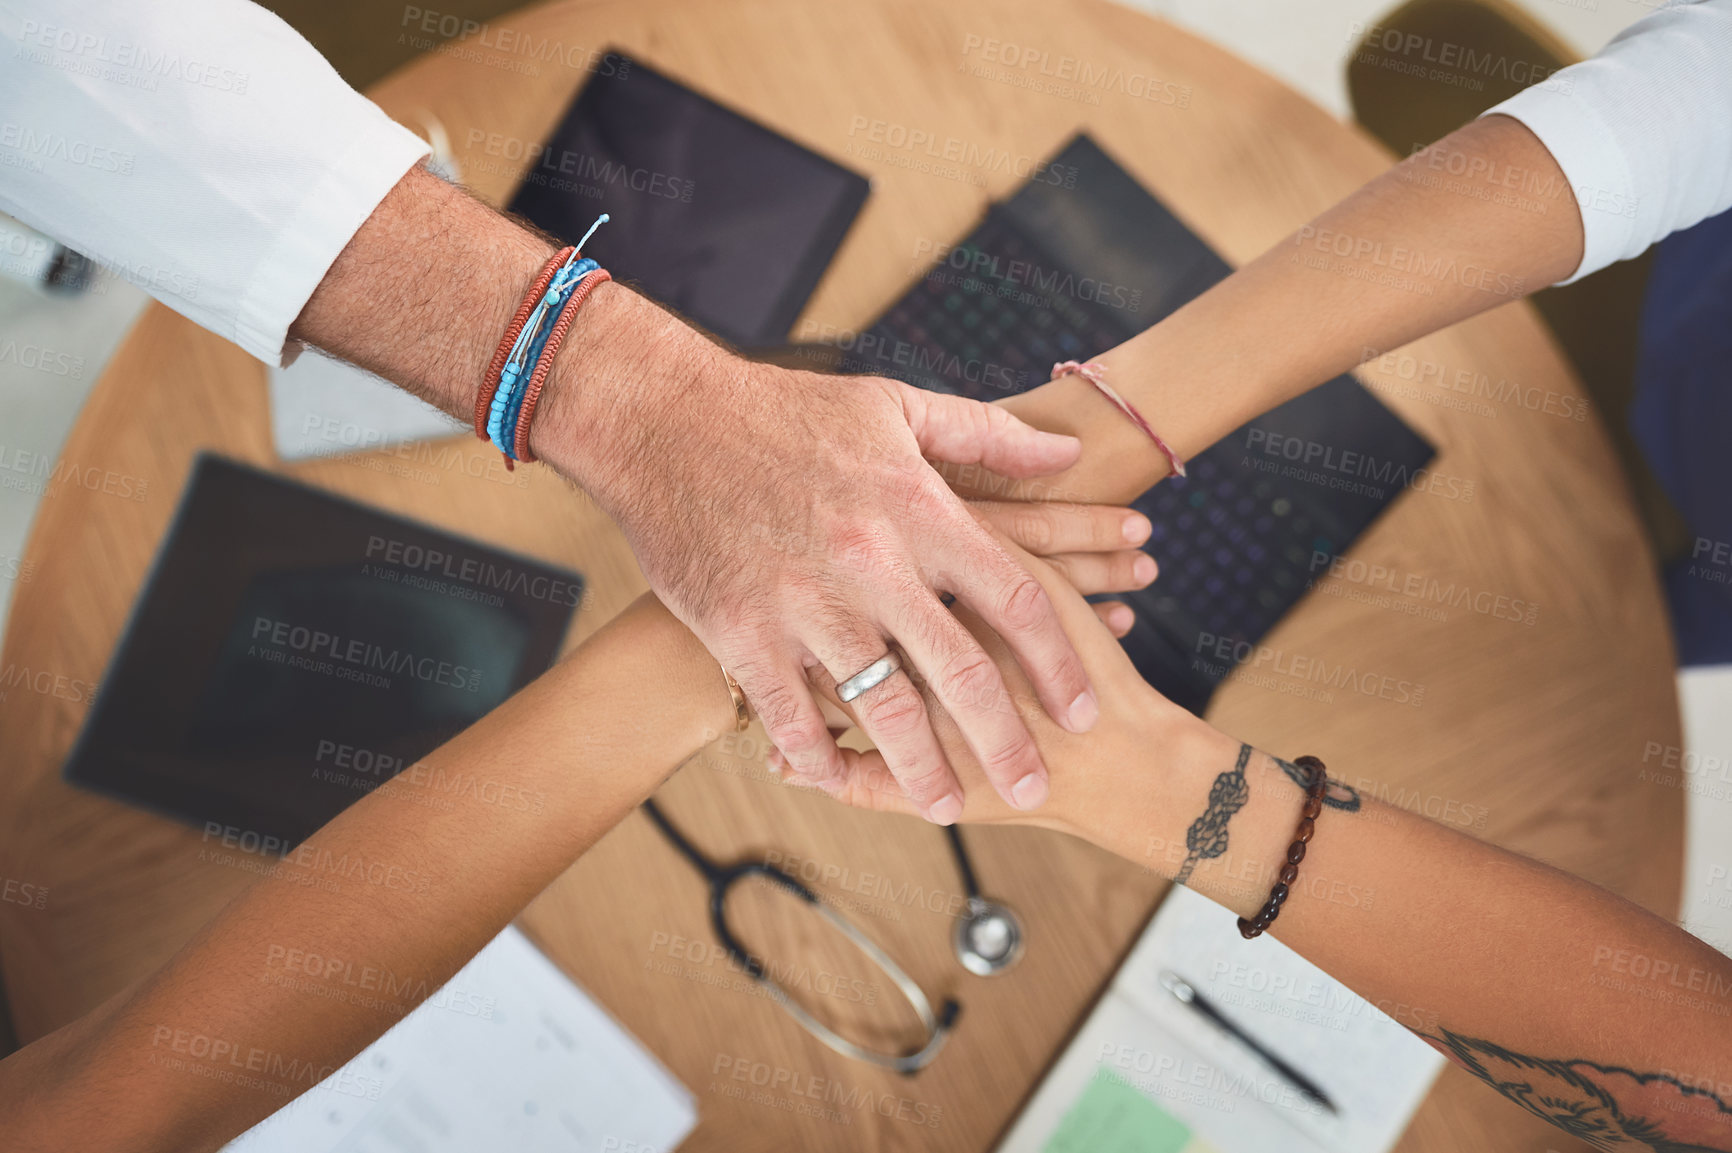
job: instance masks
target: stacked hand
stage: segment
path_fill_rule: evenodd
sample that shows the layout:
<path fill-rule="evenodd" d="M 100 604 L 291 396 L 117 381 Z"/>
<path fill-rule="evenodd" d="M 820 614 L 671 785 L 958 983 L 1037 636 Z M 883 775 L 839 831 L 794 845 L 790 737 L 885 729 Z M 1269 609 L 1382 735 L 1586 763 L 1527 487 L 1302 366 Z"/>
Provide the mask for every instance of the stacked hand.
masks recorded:
<path fill-rule="evenodd" d="M 1052 559 L 1086 592 L 1122 591 L 1147 585 L 1155 576 L 1154 562 L 1134 548 L 1148 537 L 1148 521 L 1130 510 L 1031 504 L 966 506 L 927 461 L 983 466 L 1004 477 L 1029 478 L 1060 472 L 1077 461 L 1077 440 L 1034 430 L 1001 409 L 879 378 L 828 376 L 742 362 L 713 349 L 689 387 L 632 396 L 630 425 L 598 416 L 595 426 L 613 429 L 612 468 L 589 468 L 583 482 L 622 524 L 654 590 L 738 680 L 773 741 L 797 772 L 815 781 L 839 781 L 846 766 L 810 689 L 808 672 L 845 682 L 897 648 L 908 665 L 854 700 L 856 716 L 917 812 L 945 824 L 961 815 L 964 795 L 929 717 L 928 699 L 943 706 L 982 777 L 981 787 L 1022 811 L 1046 800 L 1048 775 L 1024 717 L 1009 707 L 1003 672 L 946 604 L 953 597 L 1002 639 L 1046 713 L 1073 734 L 1093 728 L 1101 707 L 1043 584 L 989 531 Z M 1124 629 L 1130 614 L 1121 606 L 1108 617 Z"/>

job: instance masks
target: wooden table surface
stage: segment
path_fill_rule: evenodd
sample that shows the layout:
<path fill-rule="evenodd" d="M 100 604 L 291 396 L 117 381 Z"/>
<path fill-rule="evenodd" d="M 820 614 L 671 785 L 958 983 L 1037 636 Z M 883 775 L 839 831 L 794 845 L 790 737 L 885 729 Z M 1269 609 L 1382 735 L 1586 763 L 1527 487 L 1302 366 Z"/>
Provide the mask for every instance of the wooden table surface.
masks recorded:
<path fill-rule="evenodd" d="M 1373 588 L 1369 572 L 1326 581 L 1266 641 L 1279 652 L 1409 682 L 1418 705 L 1314 685 L 1271 668 L 1226 686 L 1210 714 L 1223 728 L 1269 749 L 1318 751 L 1348 781 L 1599 882 L 1671 917 L 1680 887 L 1682 796 L 1637 777 L 1646 743 L 1680 744 L 1668 632 L 1652 563 L 1601 426 L 1557 415 L 1580 389 L 1526 304 L 1510 306 L 1421 342 L 1360 376 L 1437 446 L 1438 491 L 1408 491 L 1353 549 L 1353 560 L 1473 592 L 1444 606 Z M 499 204 L 522 176 L 524 143 L 542 140 L 602 49 L 615 46 L 872 177 L 874 193 L 794 334 L 864 325 L 1048 153 L 1085 128 L 1233 264 L 1242 263 L 1388 164 L 1378 146 L 1225 52 L 1141 14 L 1094 0 L 702 0 L 569 0 L 506 17 L 465 41 L 444 42 L 372 92 L 388 113 L 413 126 L 429 111 L 446 125 L 468 184 Z M 636 814 L 542 895 L 522 919 L 531 934 L 698 1094 L 701 1122 L 685 1149 L 988 1149 L 1085 1013 L 1166 888 L 1152 874 L 1061 836 L 1011 828 L 969 832 L 985 887 L 1022 912 L 1030 946 L 1019 968 L 993 981 L 963 974 L 948 949 L 960 882 L 939 831 L 910 820 L 853 813 L 770 782 L 758 730 L 696 758 L 660 792 L 666 809 L 714 856 L 789 858 L 864 923 L 931 993 L 964 1002 L 962 1027 L 935 1066 L 910 1081 L 836 1057 L 710 960 L 703 888 Z M 409 516 L 583 570 L 592 583 L 570 639 L 582 639 L 646 586 L 619 533 L 580 493 L 538 467 L 516 486 L 473 438 L 280 467 L 272 454 L 264 367 L 160 306 L 151 306 L 105 372 L 72 434 L 32 535 L 7 634 L 0 715 L 0 875 L 48 888 L 43 909 L 0 903 L 0 960 L 21 1037 L 41 1036 L 160 964 L 248 880 L 245 873 L 199 861 L 199 832 L 65 786 L 58 774 L 199 449 L 212 449 Z M 1578 1146 L 1449 1068 L 1403 1140 L 1403 1150 L 1545 1150 Z M 813 1117 L 740 1093 L 718 1065 L 832 1079 L 858 1107 Z M 896 1016 L 861 1008 L 859 961 L 814 964 L 804 990 L 858 1028 L 894 1031 Z M 1490 400 L 1442 388 L 1476 374 L 1518 387 Z M 1533 609 L 1532 622 L 1504 619 L 1513 600 Z M 774 910 L 746 910 L 769 933 Z"/>

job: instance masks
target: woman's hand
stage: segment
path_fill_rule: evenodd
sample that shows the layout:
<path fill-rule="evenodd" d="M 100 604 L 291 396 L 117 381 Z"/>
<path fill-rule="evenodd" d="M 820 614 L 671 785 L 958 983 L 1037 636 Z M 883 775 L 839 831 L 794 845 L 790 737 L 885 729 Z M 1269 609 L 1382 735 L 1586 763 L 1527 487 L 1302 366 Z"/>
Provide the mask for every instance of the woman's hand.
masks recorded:
<path fill-rule="evenodd" d="M 1164 698 L 1144 682 L 1095 610 L 1059 573 L 1053 564 L 1011 548 L 1045 587 L 1099 697 L 1100 719 L 1089 735 L 1071 734 L 1049 720 L 1006 646 L 979 618 L 959 607 L 958 615 L 997 664 L 1008 692 L 995 706 L 1015 710 L 1027 725 L 1051 771 L 1051 799 L 1041 808 L 1027 813 L 1010 807 L 988 788 L 968 788 L 985 778 L 950 718 L 927 695 L 935 729 L 962 782 L 967 799 L 962 821 L 1029 824 L 1071 832 L 1140 863 L 1160 865 L 1145 858 L 1149 813 L 1172 811 L 1176 791 L 1223 761 L 1230 764 L 1238 744 Z M 877 751 L 843 750 L 850 770 L 843 780 L 821 786 L 830 796 L 858 807 L 918 815 L 918 810 L 902 793 Z M 816 669 L 812 678 L 838 720 L 852 715 L 834 699 L 834 683 Z M 1155 773 L 1134 769 L 1149 759 L 1150 749 L 1161 749 L 1160 762 L 1172 771 Z M 771 768 L 784 772 L 787 766 L 771 752 Z"/>
<path fill-rule="evenodd" d="M 1149 519 L 1132 509 L 1109 506 L 1060 503 L 970 501 L 968 506 L 982 524 L 1022 551 L 1043 559 L 1056 570 L 1062 583 L 1085 596 L 1133 591 L 1149 586 L 1159 573 L 1155 560 L 1137 547 L 1147 541 L 1151 530 Z M 1135 620 L 1131 609 L 1118 601 L 1091 605 L 1090 609 L 1118 638 L 1127 635 Z"/>

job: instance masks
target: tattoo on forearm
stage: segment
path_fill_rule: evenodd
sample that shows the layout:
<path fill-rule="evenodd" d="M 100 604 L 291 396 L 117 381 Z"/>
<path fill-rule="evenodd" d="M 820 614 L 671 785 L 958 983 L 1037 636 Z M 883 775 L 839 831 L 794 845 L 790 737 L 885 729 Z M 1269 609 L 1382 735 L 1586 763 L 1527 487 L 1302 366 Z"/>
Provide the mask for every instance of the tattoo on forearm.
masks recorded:
<path fill-rule="evenodd" d="M 1179 885 L 1187 882 L 1199 860 L 1218 858 L 1226 853 L 1228 846 L 1228 824 L 1249 799 L 1249 789 L 1245 772 L 1252 750 L 1251 745 L 1242 743 L 1234 769 L 1219 775 L 1212 784 L 1206 810 L 1190 826 L 1186 833 L 1187 857 L 1174 879 Z"/>
<path fill-rule="evenodd" d="M 1468 1038 L 1440 1028 L 1437 1036 L 1423 1031 L 1417 1034 L 1467 1071 L 1529 1111 L 1599 1149 L 1659 1153 L 1703 1153 L 1732 1150 L 1732 1104 L 1709 1089 L 1691 1086 L 1670 1072 L 1646 1073 L 1579 1059 L 1545 1059 L 1519 1053 L 1483 1039 Z"/>
<path fill-rule="evenodd" d="M 1348 812 L 1358 812 L 1361 806 L 1361 799 L 1357 791 L 1343 782 L 1330 778 L 1323 802 L 1326 806 Z M 1309 775 L 1297 765 L 1277 757 L 1271 757 L 1275 762 L 1296 785 L 1303 789 L 1309 785 Z"/>

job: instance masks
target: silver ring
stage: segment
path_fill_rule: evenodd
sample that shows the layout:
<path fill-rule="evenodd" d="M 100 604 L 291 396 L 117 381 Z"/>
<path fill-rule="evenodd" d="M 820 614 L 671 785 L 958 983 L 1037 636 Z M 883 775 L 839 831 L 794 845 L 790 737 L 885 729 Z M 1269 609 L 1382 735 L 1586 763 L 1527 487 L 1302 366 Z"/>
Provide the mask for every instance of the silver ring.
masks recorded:
<path fill-rule="evenodd" d="M 836 690 L 838 698 L 845 703 L 850 702 L 884 681 L 902 667 L 899 656 L 892 650 L 860 672 L 838 684 Z"/>

